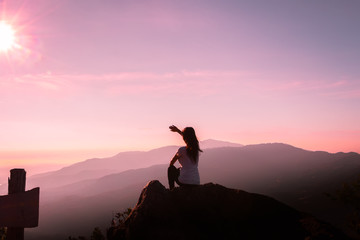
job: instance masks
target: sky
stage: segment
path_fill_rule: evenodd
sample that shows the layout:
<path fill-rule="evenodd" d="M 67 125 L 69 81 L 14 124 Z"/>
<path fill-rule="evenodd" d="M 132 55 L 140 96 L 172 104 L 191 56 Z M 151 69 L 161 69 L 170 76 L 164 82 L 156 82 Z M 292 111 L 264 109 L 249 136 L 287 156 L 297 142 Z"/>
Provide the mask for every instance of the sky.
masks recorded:
<path fill-rule="evenodd" d="M 354 0 L 281 1 L 277 0 L 222 0 L 143 1 L 109 0 L 0 0 L 0 21 L 8 23 L 14 30 L 15 43 L 10 49 L 0 52 L 0 165 L 49 163 L 66 164 L 94 157 L 106 157 L 127 150 L 147 150 L 163 146 L 183 144 L 181 138 L 170 132 L 168 126 L 174 124 L 181 128 L 193 125 L 200 140 L 217 139 L 246 144 L 281 142 L 305 149 L 333 152 L 360 152 L 360 30 L 360 1 Z"/>

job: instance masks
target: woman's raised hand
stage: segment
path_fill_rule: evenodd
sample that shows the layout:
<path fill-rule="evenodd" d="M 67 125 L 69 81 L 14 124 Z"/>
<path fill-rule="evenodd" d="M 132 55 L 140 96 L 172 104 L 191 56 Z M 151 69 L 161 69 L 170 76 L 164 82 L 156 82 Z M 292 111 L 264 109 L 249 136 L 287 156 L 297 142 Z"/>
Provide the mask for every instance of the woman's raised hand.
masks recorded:
<path fill-rule="evenodd" d="M 179 130 L 175 125 L 171 125 L 170 127 L 169 125 L 170 130 L 174 132 L 178 132 Z"/>
<path fill-rule="evenodd" d="M 176 132 L 182 135 L 182 133 L 175 125 L 171 125 L 170 127 L 169 125 L 170 130 L 174 132 Z"/>

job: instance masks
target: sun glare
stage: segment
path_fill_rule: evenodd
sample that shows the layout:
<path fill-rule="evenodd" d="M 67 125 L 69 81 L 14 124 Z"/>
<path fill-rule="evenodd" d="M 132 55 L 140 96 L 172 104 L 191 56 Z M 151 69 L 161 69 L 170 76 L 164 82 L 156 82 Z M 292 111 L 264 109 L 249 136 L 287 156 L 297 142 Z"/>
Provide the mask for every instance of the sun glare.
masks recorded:
<path fill-rule="evenodd" d="M 5 22 L 0 22 L 0 52 L 9 50 L 15 46 L 15 32 L 12 26 L 8 24 Z"/>

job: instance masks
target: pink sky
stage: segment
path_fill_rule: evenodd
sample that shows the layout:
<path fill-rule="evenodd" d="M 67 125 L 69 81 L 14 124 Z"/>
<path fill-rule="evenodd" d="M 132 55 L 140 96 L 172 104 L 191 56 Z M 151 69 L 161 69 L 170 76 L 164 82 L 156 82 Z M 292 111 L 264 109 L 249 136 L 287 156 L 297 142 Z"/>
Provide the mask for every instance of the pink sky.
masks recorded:
<path fill-rule="evenodd" d="M 247 144 L 270 142 L 282 142 L 310 150 L 360 152 L 360 67 L 360 34 L 358 30 L 360 1 L 278 1 L 270 3 L 266 1 L 134 1 L 110 0 L 106 1 L 84 0 L 73 1 L 25 0 L 0 0 L 0 20 L 10 22 L 15 29 L 19 48 L 0 54 L 0 165 L 31 163 L 70 163 L 93 157 L 105 157 L 126 150 L 146 150 L 166 145 L 181 144 L 181 140 L 167 129 L 169 125 L 194 126 L 200 139 L 218 139 Z"/>

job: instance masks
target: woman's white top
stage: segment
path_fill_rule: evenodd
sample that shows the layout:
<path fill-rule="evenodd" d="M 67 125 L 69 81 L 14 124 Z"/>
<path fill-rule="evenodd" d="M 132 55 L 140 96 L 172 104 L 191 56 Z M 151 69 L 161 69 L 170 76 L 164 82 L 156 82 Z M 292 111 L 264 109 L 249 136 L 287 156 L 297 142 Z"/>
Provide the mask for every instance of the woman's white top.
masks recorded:
<path fill-rule="evenodd" d="M 178 150 L 177 155 L 178 153 L 179 158 L 178 160 L 181 166 L 180 170 L 180 174 L 178 179 L 181 183 L 186 184 L 194 184 L 199 185 L 200 183 L 200 178 L 198 168 L 198 158 L 196 162 L 196 163 L 192 160 L 190 158 L 187 154 L 186 147 L 180 147 Z"/>

